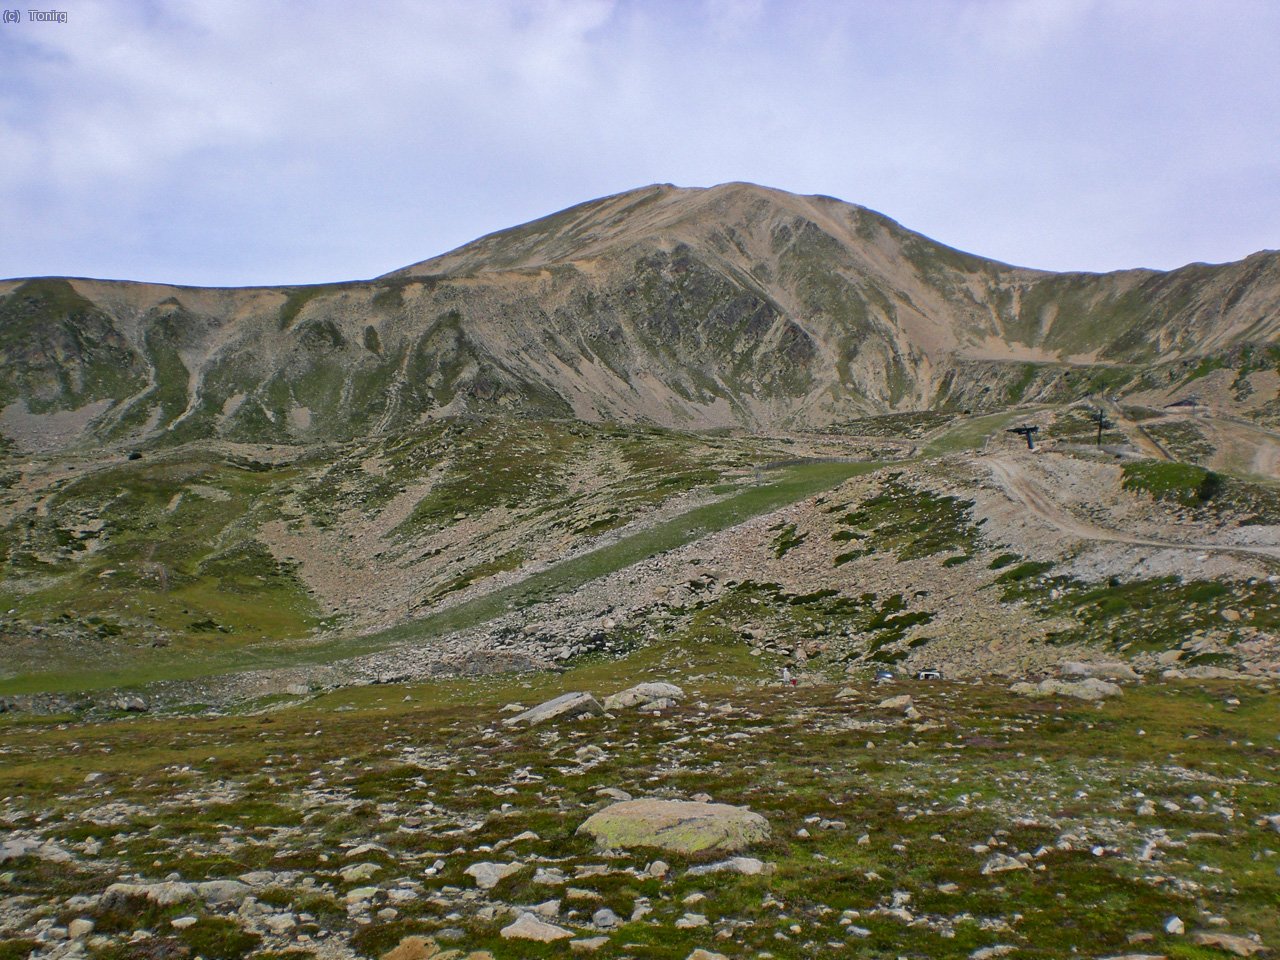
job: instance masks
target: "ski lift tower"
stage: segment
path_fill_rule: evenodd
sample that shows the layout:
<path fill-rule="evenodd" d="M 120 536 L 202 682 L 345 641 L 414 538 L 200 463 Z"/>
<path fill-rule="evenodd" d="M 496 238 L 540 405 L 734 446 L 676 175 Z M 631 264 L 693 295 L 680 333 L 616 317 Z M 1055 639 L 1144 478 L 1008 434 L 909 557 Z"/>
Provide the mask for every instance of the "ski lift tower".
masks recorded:
<path fill-rule="evenodd" d="M 1104 430 L 1114 427 L 1115 423 L 1110 420 L 1101 409 L 1096 409 L 1090 412 L 1089 417 L 1097 426 L 1096 446 L 1101 447 L 1102 434 Z"/>
<path fill-rule="evenodd" d="M 1026 441 L 1029 450 L 1036 450 L 1033 438 L 1040 428 L 1035 425 L 1023 425 L 1008 430 L 1007 432 L 1023 436 Z"/>

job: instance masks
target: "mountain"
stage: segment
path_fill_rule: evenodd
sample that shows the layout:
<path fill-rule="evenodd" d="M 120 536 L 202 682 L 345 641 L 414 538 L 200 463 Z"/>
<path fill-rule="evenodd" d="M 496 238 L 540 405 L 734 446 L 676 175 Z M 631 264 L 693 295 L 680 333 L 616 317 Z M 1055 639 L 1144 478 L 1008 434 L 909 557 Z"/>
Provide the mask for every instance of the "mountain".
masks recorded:
<path fill-rule="evenodd" d="M 814 429 L 881 411 L 987 407 L 1023 399 L 1065 399 L 1088 391 L 1151 388 L 1153 366 L 1213 362 L 1280 335 L 1280 253 L 1266 252 L 1226 265 L 1193 264 L 1170 272 L 1054 273 L 1011 266 L 948 248 L 860 205 L 734 183 L 701 190 L 655 185 L 588 202 L 368 281 L 272 288 L 208 289 L 85 279 L 43 278 L 0 282 L 0 431 L 24 446 L 179 441 L 211 437 L 268 442 L 339 439 L 401 430 L 431 418 L 476 412 L 637 422 L 689 428 Z"/>

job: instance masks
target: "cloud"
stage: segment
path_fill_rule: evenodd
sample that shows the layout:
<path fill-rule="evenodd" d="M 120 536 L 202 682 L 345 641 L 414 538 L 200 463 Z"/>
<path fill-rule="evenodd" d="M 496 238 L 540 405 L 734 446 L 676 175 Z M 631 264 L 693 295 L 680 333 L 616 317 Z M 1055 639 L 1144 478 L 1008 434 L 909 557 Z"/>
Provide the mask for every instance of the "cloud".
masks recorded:
<path fill-rule="evenodd" d="M 0 34 L 0 223 L 0 274 L 71 273 L 219 283 L 314 281 L 375 274 L 584 199 L 660 180 L 699 186 L 738 178 L 865 203 L 953 245 L 1033 266 L 1092 269 L 1237 257 L 1276 242 L 1273 224 L 1280 221 L 1271 130 L 1280 99 L 1271 75 L 1280 50 L 1280 10 L 1265 2 L 1163 3 L 1015 0 L 833 4 L 819 0 L 584 0 L 349 3 L 223 0 L 186 4 L 104 1 L 76 4 L 66 25 L 9 24 Z"/>

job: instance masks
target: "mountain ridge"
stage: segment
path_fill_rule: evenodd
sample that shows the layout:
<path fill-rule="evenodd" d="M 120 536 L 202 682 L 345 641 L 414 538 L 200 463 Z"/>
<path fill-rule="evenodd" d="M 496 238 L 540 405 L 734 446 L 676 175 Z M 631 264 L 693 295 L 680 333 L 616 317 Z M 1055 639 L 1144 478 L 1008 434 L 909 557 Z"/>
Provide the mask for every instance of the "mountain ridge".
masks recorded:
<path fill-rule="evenodd" d="M 892 410 L 984 406 L 984 396 L 1069 397 L 1087 388 L 1058 369 L 1184 361 L 1280 340 L 1280 254 L 1264 251 L 1224 265 L 1191 264 L 1169 272 L 1138 268 L 1107 273 L 1056 273 L 1006 264 L 945 246 L 869 208 L 823 196 L 800 196 L 742 182 L 705 188 L 653 185 L 591 200 L 369 280 L 298 286 L 209 288 L 72 278 L 0 280 L 0 430 L 24 443 L 40 431 L 39 417 L 62 414 L 72 442 L 178 441 L 210 437 L 288 442 L 338 438 L 405 428 L 440 416 L 486 412 L 753 430 L 826 428 L 856 416 Z"/>

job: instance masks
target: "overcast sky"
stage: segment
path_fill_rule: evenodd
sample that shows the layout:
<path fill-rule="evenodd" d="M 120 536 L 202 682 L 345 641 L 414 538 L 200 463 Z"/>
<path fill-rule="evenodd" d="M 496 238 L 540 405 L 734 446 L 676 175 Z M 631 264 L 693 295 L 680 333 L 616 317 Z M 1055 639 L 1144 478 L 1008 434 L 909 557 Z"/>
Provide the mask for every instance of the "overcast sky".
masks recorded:
<path fill-rule="evenodd" d="M 58 274 L 223 285 L 315 282 L 373 276 L 587 199 L 659 181 L 694 187 L 741 179 L 801 193 L 823 193 L 872 207 L 942 242 L 1001 260 L 1040 268 L 1097 270 L 1231 260 L 1280 244 L 1280 4 L 1271 0 L 495 0 L 348 2 L 280 0 L 58 0 L 66 23 L 0 23 L 0 277 Z"/>

